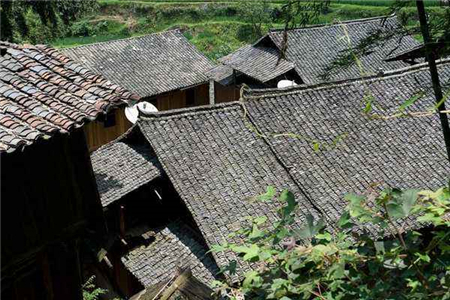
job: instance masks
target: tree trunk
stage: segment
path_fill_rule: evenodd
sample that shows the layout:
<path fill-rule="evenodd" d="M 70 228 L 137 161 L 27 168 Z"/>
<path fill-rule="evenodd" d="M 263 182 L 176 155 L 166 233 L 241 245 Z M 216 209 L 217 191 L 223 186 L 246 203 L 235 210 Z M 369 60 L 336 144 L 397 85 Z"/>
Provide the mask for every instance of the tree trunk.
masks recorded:
<path fill-rule="evenodd" d="M 443 132 L 447 153 L 448 159 L 450 162 L 450 129 L 447 114 L 440 111 L 446 111 L 445 102 L 441 100 L 443 100 L 443 96 L 436 64 L 436 58 L 434 53 L 431 48 L 430 43 L 430 39 L 426 14 L 423 0 L 416 0 L 416 4 L 419 18 L 422 35 L 424 40 L 425 48 L 426 58 L 428 62 L 432 81 L 433 88 L 436 100 L 436 102 L 441 104 L 438 107 L 439 115 Z"/>

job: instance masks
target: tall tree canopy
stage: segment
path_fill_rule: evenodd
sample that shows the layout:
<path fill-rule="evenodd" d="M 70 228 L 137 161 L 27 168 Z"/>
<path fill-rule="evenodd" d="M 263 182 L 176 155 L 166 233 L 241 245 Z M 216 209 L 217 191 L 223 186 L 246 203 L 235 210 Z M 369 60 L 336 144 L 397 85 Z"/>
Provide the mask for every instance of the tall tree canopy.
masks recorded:
<path fill-rule="evenodd" d="M 75 0 L 53 1 L 16 0 L 11 1 L 0 1 L 1 21 L 1 40 L 15 42 L 19 39 L 27 39 L 29 32 L 29 23 L 27 19 L 27 14 L 32 13 L 38 16 L 43 25 L 55 28 L 60 21 L 67 25 L 83 14 L 93 9 L 96 5 L 96 0 Z"/>

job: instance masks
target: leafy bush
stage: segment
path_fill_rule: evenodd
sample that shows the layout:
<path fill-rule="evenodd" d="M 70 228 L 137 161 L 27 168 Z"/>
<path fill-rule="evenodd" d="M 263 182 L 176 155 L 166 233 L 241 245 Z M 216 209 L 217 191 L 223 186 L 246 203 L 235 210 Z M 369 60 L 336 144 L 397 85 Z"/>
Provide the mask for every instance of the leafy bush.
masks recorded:
<path fill-rule="evenodd" d="M 71 31 L 73 36 L 86 36 L 90 35 L 91 32 L 92 34 L 93 28 L 92 26 L 88 21 L 84 20 L 79 22 L 74 23 L 71 27 Z"/>
<path fill-rule="evenodd" d="M 92 276 L 83 284 L 82 288 L 83 296 L 83 300 L 96 300 L 100 299 L 100 296 L 106 294 L 107 291 L 104 289 L 96 287 L 94 283 L 95 277 L 96 276 Z"/>
<path fill-rule="evenodd" d="M 367 195 L 347 195 L 348 207 L 336 225 L 337 229 L 325 227 L 323 221 L 316 222 L 311 215 L 307 217 L 307 225 L 299 230 L 293 226 L 295 220 L 294 213 L 298 205 L 292 193 L 284 190 L 278 198 L 283 204 L 278 213 L 280 220 L 272 226 L 267 226 L 265 217 L 250 218 L 246 227 L 234 233 L 245 237 L 245 242 L 241 244 L 226 243 L 214 247 L 213 251 L 232 251 L 253 266 L 253 270 L 246 273 L 241 283 L 233 285 L 227 282 L 215 282 L 219 294 L 230 299 L 276 299 L 288 300 L 293 299 L 450 299 L 450 224 L 448 216 L 450 212 L 450 191 L 447 187 L 434 191 L 427 191 L 387 189 L 382 191 L 372 191 Z M 422 230 L 403 230 L 406 218 L 411 224 L 421 225 Z M 271 187 L 266 194 L 257 199 L 273 201 L 275 190 Z M 225 273 L 232 276 L 236 270 L 236 262 L 232 262 Z"/>
<path fill-rule="evenodd" d="M 238 40 L 250 43 L 259 38 L 259 36 L 255 36 L 254 30 L 251 24 L 244 24 L 239 26 L 237 32 L 236 31 L 236 36 Z"/>
<path fill-rule="evenodd" d="M 273 8 L 267 0 L 262 1 L 244 1 L 240 3 L 238 12 L 240 17 L 246 22 L 250 24 L 253 31 L 253 35 L 257 37 L 261 37 L 265 33 L 264 30 L 265 27 L 271 27 L 272 16 L 273 12 Z"/>

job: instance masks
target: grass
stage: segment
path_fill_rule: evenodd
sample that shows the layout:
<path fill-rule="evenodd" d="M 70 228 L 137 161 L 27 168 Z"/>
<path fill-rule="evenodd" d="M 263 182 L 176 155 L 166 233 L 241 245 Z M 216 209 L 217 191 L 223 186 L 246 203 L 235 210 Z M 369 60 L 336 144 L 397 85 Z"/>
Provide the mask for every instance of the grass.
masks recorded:
<path fill-rule="evenodd" d="M 68 47 L 152 33 L 174 28 L 181 28 L 185 30 L 185 36 L 204 53 L 210 58 L 215 60 L 258 38 L 252 35 L 249 24 L 239 16 L 238 11 L 239 7 L 236 1 L 198 1 L 194 0 L 186 1 L 179 0 L 175 1 L 168 0 L 162 1 L 157 0 L 139 1 L 111 0 L 100 0 L 100 10 L 95 14 L 78 21 L 71 27 L 78 26 L 85 30 L 83 35 L 65 36 L 54 40 L 50 43 L 56 47 Z M 337 0 L 332 2 L 327 13 L 321 15 L 314 23 L 329 23 L 339 20 L 348 20 L 385 15 L 390 13 L 389 5 L 393 2 L 389 0 L 374 1 L 366 0 Z M 438 1 L 428 0 L 427 5 L 434 6 Z M 279 6 L 280 1 L 273 0 L 271 6 Z M 266 26 L 277 27 L 283 27 L 277 23 Z M 409 7 L 404 9 L 414 11 L 414 7 Z"/>
<path fill-rule="evenodd" d="M 63 48 L 74 47 L 89 44 L 107 41 L 112 40 L 120 39 L 124 38 L 129 37 L 128 35 L 112 34 L 108 35 L 93 36 L 85 37 L 68 37 L 57 39 L 52 43 L 53 46 L 57 48 Z"/>

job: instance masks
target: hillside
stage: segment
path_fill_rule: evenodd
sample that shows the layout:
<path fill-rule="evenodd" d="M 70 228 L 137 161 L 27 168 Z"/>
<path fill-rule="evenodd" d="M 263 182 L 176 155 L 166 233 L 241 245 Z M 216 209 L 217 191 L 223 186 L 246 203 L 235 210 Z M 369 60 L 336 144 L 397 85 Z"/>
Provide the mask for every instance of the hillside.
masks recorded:
<path fill-rule="evenodd" d="M 215 60 L 231 52 L 245 44 L 255 41 L 259 36 L 254 32 L 250 20 L 242 13 L 243 9 L 249 10 L 249 5 L 244 8 L 242 1 L 182 1 L 160 0 L 144 1 L 100 0 L 98 6 L 89 13 L 68 27 L 61 25 L 57 31 L 46 28 L 30 15 L 28 19 L 35 31 L 31 30 L 31 43 L 48 43 L 56 47 L 71 47 L 79 45 L 152 33 L 174 28 L 179 28 L 183 29 L 187 38 L 211 59 Z M 313 23 L 327 23 L 344 20 L 372 17 L 388 14 L 391 1 L 342 1 L 334 1 Z M 270 27 L 279 27 L 283 25 L 271 20 L 273 15 L 281 6 L 281 1 L 274 0 L 269 2 L 266 11 L 269 22 L 262 24 L 262 32 L 266 31 Z M 404 9 L 405 14 L 414 12 L 414 7 Z M 436 6 L 438 1 L 428 1 L 427 6 Z"/>

